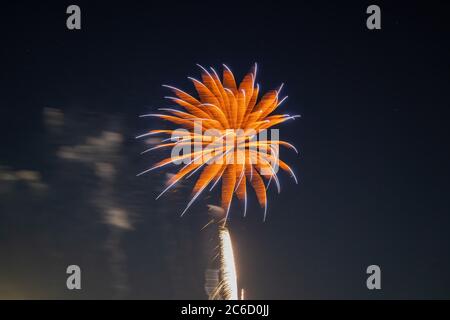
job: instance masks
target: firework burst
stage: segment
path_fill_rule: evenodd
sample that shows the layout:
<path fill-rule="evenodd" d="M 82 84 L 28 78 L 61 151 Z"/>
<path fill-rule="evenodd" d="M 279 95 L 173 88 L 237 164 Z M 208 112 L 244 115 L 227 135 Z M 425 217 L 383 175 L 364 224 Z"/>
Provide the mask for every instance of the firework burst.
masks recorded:
<path fill-rule="evenodd" d="M 208 186 L 210 191 L 221 181 L 221 205 L 224 210 L 226 223 L 232 199 L 234 195 L 244 203 L 244 217 L 247 206 L 248 186 L 254 189 L 259 203 L 264 210 L 264 220 L 267 212 L 267 189 L 271 181 L 275 181 L 278 191 L 281 191 L 277 175 L 278 167 L 289 173 L 297 183 L 297 178 L 290 167 L 279 158 L 279 146 L 283 146 L 297 151 L 293 145 L 285 141 L 265 138 L 255 139 L 262 133 L 279 124 L 297 117 L 286 114 L 272 114 L 288 97 L 280 98 L 282 84 L 279 89 L 269 91 L 259 98 L 259 85 L 255 84 L 257 66 L 256 64 L 237 86 L 233 73 L 224 65 L 222 81 L 213 68 L 209 70 L 199 66 L 202 71 L 201 80 L 190 78 L 198 94 L 197 98 L 177 88 L 165 85 L 175 95 L 165 97 L 183 109 L 167 108 L 160 108 L 161 113 L 146 114 L 141 117 L 155 117 L 165 120 L 182 128 L 166 130 L 152 130 L 139 136 L 144 137 L 159 134 L 171 136 L 154 147 L 143 152 L 164 148 L 172 148 L 172 155 L 139 174 L 140 175 L 171 164 L 184 164 L 181 169 L 168 180 L 167 185 L 158 198 L 177 184 L 181 179 L 186 179 L 198 172 L 199 176 L 193 188 L 192 196 L 182 216 Z M 173 152 L 180 149 L 184 151 L 181 155 Z"/>

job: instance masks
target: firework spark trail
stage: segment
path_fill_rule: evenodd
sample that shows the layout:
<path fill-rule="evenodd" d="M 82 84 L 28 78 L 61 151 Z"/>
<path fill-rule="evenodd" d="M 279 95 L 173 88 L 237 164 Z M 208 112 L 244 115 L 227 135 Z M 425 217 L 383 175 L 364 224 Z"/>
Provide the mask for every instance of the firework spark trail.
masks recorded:
<path fill-rule="evenodd" d="M 235 262 L 231 239 L 228 229 L 222 226 L 219 231 L 221 269 L 220 270 L 221 275 L 222 279 L 222 288 L 223 296 L 225 300 L 238 300 L 237 277 L 235 266 Z"/>

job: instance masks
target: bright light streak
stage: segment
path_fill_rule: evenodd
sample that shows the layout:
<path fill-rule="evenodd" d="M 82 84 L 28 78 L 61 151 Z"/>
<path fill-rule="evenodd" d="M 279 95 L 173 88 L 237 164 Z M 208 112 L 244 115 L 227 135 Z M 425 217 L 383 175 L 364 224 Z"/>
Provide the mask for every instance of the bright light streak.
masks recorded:
<path fill-rule="evenodd" d="M 235 262 L 232 245 L 231 238 L 228 229 L 222 226 L 219 231 L 220 251 L 221 269 L 222 282 L 223 298 L 226 300 L 238 300 L 237 277 L 236 273 Z"/>

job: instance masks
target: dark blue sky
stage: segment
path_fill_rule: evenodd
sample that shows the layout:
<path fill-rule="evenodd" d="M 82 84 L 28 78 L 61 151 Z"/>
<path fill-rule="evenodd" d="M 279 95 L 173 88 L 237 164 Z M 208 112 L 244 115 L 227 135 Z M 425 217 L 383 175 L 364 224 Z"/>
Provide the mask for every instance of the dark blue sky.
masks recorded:
<path fill-rule="evenodd" d="M 295 169 L 301 183 L 294 185 L 286 174 L 281 176 L 282 194 L 270 191 L 268 220 L 262 223 L 262 211 L 252 203 L 247 219 L 242 219 L 237 205 L 230 225 L 237 247 L 241 283 L 250 298 L 277 299 L 342 298 L 449 298 L 450 292 L 449 128 L 449 53 L 448 6 L 442 2 L 414 1 L 377 2 L 382 10 L 382 30 L 369 31 L 366 26 L 368 0 L 352 4 L 329 1 L 288 3 L 283 1 L 227 2 L 78 2 L 82 12 L 82 31 L 67 31 L 65 9 L 72 1 L 7 4 L 1 11 L 1 53 L 0 136 L 2 173 L 15 174 L 22 169 L 39 172 L 46 189 L 39 195 L 23 181 L 1 181 L 0 231 L 0 298 L 17 297 L 59 298 L 203 298 L 202 275 L 205 266 L 201 228 L 207 219 L 204 206 L 217 198 L 204 198 L 186 217 L 177 217 L 190 196 L 188 187 L 157 202 L 152 201 L 164 179 L 158 174 L 136 179 L 135 174 L 147 168 L 152 158 L 138 155 L 146 146 L 132 137 L 158 124 L 136 117 L 167 104 L 161 84 L 170 84 L 193 91 L 187 77 L 200 75 L 195 63 L 218 68 L 225 62 L 240 79 L 255 61 L 259 63 L 259 81 L 264 92 L 284 82 L 289 99 L 282 107 L 283 112 L 303 115 L 301 119 L 281 126 L 281 137 L 295 143 L 302 156 L 283 155 Z M 104 131 L 119 133 L 123 139 L 118 150 L 104 156 L 114 162 L 117 177 L 111 190 L 101 193 L 106 183 L 99 180 L 90 164 L 66 161 L 57 155 L 61 147 L 85 144 L 87 137 L 100 137 Z M 132 215 L 133 227 L 117 235 L 104 223 L 95 197 L 114 197 L 114 204 Z M 78 263 L 84 272 L 85 290 L 78 294 L 65 290 L 65 266 Z M 373 293 L 365 288 L 366 266 L 378 263 L 382 270 L 382 291 Z M 64 125 L 53 133 L 44 123 L 44 108 L 56 108 L 64 114 Z M 119 239 L 121 251 L 115 257 L 107 243 Z M 94 150 L 93 155 L 101 157 L 101 151 Z"/>

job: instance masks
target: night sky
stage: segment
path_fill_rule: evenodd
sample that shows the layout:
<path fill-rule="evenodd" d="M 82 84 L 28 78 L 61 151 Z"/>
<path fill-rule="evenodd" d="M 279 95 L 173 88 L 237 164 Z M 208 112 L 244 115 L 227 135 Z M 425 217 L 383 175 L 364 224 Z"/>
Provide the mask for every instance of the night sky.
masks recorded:
<path fill-rule="evenodd" d="M 156 2 L 32 1 L 3 5 L 1 18 L 0 175 L 0 298 L 91 299 L 95 298 L 174 299 L 205 299 L 202 276 L 207 263 L 203 225 L 207 222 L 206 203 L 218 203 L 218 194 L 205 195 L 183 218 L 178 217 L 190 197 L 190 182 L 159 200 L 154 200 L 165 180 L 161 172 L 135 177 L 163 155 L 140 155 L 147 145 L 133 137 L 149 129 L 160 128 L 161 121 L 137 117 L 167 105 L 165 83 L 194 92 L 186 76 L 200 77 L 196 63 L 221 70 L 222 62 L 228 65 L 240 80 L 256 61 L 259 67 L 258 80 L 264 92 L 284 84 L 289 99 L 280 107 L 282 113 L 301 114 L 302 118 L 280 125 L 280 138 L 294 143 L 300 151 L 300 156 L 284 150 L 281 156 L 293 167 L 301 183 L 297 185 L 285 174 L 280 172 L 281 194 L 270 188 L 267 221 L 253 196 L 246 219 L 239 204 L 233 205 L 230 226 L 237 256 L 240 285 L 246 289 L 248 299 L 450 299 L 449 107 L 449 6 L 437 1 L 364 1 L 342 4 L 338 1 L 291 2 L 275 1 L 236 2 L 162 1 Z M 66 266 L 76 264 L 82 268 L 82 291 L 66 290 Z M 66 28 L 66 7 L 78 3 L 82 14 L 82 30 L 71 31 Z M 382 30 L 366 29 L 366 9 L 371 3 L 381 6 Z M 382 273 L 382 290 L 366 289 L 367 265 L 380 265 Z M 103 213 L 112 208 L 118 218 L 112 222 Z"/>

